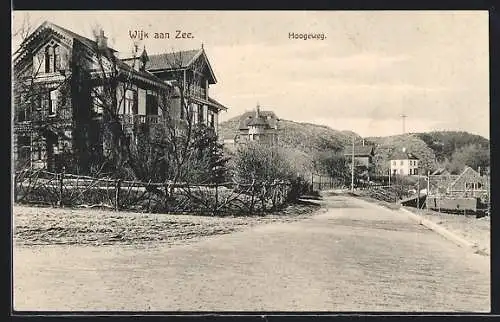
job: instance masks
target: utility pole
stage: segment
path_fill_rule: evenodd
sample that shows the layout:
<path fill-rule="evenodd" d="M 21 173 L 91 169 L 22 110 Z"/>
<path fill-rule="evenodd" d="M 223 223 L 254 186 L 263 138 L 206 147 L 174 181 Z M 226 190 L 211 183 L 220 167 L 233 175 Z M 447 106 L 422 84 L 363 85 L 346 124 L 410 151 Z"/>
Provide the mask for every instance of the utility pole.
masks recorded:
<path fill-rule="evenodd" d="M 352 151 L 351 168 L 351 192 L 354 192 L 354 136 L 352 139 Z"/>
<path fill-rule="evenodd" d="M 426 200 L 426 206 L 427 210 L 429 208 L 428 205 L 429 196 L 430 190 L 430 172 L 428 169 L 427 176 L 427 183 Z"/>
<path fill-rule="evenodd" d="M 420 199 L 419 201 L 420 195 L 420 176 L 417 176 L 417 209 L 420 209 Z"/>
<path fill-rule="evenodd" d="M 405 114 L 401 114 L 400 116 L 402 119 L 402 133 L 404 134 L 406 133 L 405 126 L 405 120 L 407 117 L 407 115 Z"/>
<path fill-rule="evenodd" d="M 391 170 L 389 166 L 388 174 L 389 172 L 389 176 L 388 179 L 389 177 L 388 183 L 390 189 L 391 183 Z"/>

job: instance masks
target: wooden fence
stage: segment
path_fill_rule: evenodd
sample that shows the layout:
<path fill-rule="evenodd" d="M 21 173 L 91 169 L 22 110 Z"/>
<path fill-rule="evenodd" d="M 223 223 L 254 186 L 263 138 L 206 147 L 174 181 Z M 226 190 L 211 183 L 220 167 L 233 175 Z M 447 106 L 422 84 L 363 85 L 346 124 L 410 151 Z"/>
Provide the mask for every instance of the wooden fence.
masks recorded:
<path fill-rule="evenodd" d="M 220 214 L 225 213 L 244 213 L 263 212 L 277 209 L 284 206 L 290 200 L 297 197 L 294 193 L 297 189 L 289 182 L 284 181 L 262 182 L 233 182 L 202 184 L 194 184 L 165 182 L 159 183 L 123 180 L 107 178 L 98 178 L 60 173 L 53 173 L 41 170 L 16 172 L 14 194 L 15 202 L 45 204 L 56 206 L 103 207 L 118 210 L 135 210 L 151 212 L 200 213 Z"/>
<path fill-rule="evenodd" d="M 311 189 L 314 191 L 318 191 L 338 188 L 343 186 L 343 182 L 340 181 L 336 178 L 324 175 L 312 173 L 309 180 Z"/>

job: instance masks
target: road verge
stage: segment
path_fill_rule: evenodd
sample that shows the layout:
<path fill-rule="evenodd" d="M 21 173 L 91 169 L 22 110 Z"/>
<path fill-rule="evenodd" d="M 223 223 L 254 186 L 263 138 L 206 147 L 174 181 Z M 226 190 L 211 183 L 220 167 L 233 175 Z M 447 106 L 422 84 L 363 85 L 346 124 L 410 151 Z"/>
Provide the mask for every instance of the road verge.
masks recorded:
<path fill-rule="evenodd" d="M 460 247 L 471 250 L 476 253 L 485 256 L 489 256 L 489 248 L 484 246 L 479 242 L 473 242 L 467 238 L 465 238 L 445 227 L 439 224 L 442 222 L 435 222 L 419 214 L 414 213 L 413 211 L 398 204 L 377 200 L 358 192 L 359 193 L 349 193 L 349 195 L 377 206 L 394 211 L 399 211 L 407 216 L 412 220 L 425 227 L 435 232 Z M 466 235 L 467 235 L 463 226 L 459 229 L 454 229 Z M 467 236 L 473 240 L 478 239 L 471 236 Z"/>

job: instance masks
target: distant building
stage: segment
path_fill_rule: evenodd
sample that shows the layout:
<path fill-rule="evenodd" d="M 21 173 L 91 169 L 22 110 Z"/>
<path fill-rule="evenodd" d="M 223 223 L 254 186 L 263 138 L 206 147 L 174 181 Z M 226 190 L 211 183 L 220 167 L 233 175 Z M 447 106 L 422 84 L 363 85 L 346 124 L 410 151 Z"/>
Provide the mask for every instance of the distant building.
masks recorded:
<path fill-rule="evenodd" d="M 254 112 L 246 112 L 241 116 L 239 125 L 238 134 L 235 139 L 235 143 L 258 142 L 264 144 L 276 144 L 278 141 L 278 122 L 279 120 L 273 111 L 261 111 L 258 104 Z"/>
<path fill-rule="evenodd" d="M 398 150 L 393 153 L 390 159 L 390 170 L 392 175 L 418 175 L 419 160 L 413 153 L 407 152 L 405 148 L 400 149 L 402 150 Z"/>
<path fill-rule="evenodd" d="M 444 209 L 457 211 L 466 210 L 476 210 L 480 208 L 484 209 L 489 202 L 490 198 L 489 190 L 490 184 L 490 179 L 489 175 L 482 175 L 477 171 L 467 166 L 460 175 L 441 174 L 437 175 L 433 174 L 429 175 L 429 186 L 430 190 L 428 196 L 426 204 L 427 208 L 443 210 Z"/>
<path fill-rule="evenodd" d="M 355 145 L 354 148 L 350 147 L 345 148 L 344 155 L 349 163 L 352 159 L 352 156 L 354 152 L 355 165 L 358 166 L 370 167 L 373 163 L 373 158 L 375 155 L 374 150 L 374 146 L 370 145 Z"/>

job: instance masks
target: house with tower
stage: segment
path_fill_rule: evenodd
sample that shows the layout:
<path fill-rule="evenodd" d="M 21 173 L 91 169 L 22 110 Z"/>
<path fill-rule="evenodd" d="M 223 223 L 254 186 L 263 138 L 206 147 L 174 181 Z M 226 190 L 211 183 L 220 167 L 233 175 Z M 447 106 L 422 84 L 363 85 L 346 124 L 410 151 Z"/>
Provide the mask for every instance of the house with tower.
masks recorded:
<path fill-rule="evenodd" d="M 255 110 L 244 113 L 240 118 L 238 132 L 235 139 L 235 143 L 242 144 L 249 142 L 257 142 L 261 144 L 273 145 L 278 143 L 278 126 L 279 120 L 274 112 L 268 110 L 262 111 L 258 103 Z"/>

